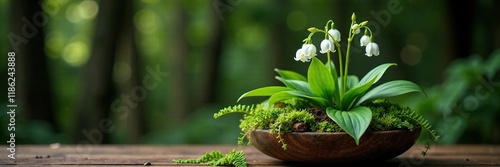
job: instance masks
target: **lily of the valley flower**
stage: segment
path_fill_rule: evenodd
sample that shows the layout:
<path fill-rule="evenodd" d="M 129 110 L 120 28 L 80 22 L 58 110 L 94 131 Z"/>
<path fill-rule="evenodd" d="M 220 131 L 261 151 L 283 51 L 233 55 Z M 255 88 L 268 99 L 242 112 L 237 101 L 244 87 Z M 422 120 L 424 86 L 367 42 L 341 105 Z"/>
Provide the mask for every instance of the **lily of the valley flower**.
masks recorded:
<path fill-rule="evenodd" d="M 324 39 L 321 43 L 320 45 L 321 47 L 320 53 L 324 53 L 322 54 L 329 52 L 335 53 L 334 52 L 336 51 L 333 43 L 332 40 L 326 39 Z"/>
<path fill-rule="evenodd" d="M 367 46 L 370 41 L 370 37 L 367 35 L 363 35 L 360 40 L 360 45 L 363 46 Z"/>
<path fill-rule="evenodd" d="M 300 49 L 298 49 L 296 53 L 296 55 L 294 59 L 297 61 L 308 62 L 309 60 L 305 55 L 302 48 Z"/>
<path fill-rule="evenodd" d="M 378 56 L 379 54 L 379 48 L 377 44 L 373 42 L 371 42 L 367 44 L 366 47 L 366 56 L 371 57 L 373 55 Z"/>
<path fill-rule="evenodd" d="M 356 34 L 360 33 L 360 26 L 357 24 L 355 24 L 351 26 L 351 29 L 354 34 Z"/>
<path fill-rule="evenodd" d="M 341 40 L 341 36 L 340 32 L 336 29 L 332 29 L 328 30 L 328 32 L 332 37 L 333 35 L 334 40 L 338 42 L 342 41 Z M 331 39 L 330 37 L 329 39 Z"/>
<path fill-rule="evenodd" d="M 317 52 L 315 45 L 311 44 L 304 44 L 302 47 L 303 53 L 304 51 L 305 57 L 306 55 L 308 59 L 311 59 L 315 57 L 316 55 L 316 50 Z"/>
<path fill-rule="evenodd" d="M 312 44 L 304 44 L 301 48 L 296 51 L 296 55 L 294 59 L 297 61 L 308 62 L 313 58 L 316 56 L 316 47 Z"/>

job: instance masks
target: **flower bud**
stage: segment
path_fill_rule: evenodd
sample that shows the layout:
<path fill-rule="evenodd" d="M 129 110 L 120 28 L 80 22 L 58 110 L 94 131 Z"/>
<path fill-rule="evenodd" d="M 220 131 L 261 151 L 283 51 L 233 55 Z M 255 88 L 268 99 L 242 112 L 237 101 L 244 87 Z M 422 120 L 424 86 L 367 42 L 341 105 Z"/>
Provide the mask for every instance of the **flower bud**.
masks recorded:
<path fill-rule="evenodd" d="M 369 21 L 365 21 L 361 23 L 360 22 L 360 26 L 366 26 L 368 22 Z"/>
<path fill-rule="evenodd" d="M 313 27 L 309 28 L 307 30 L 312 33 L 316 32 L 317 30 L 317 28 Z"/>
<path fill-rule="evenodd" d="M 356 20 L 356 16 L 354 12 L 353 13 L 351 17 L 351 20 L 354 21 Z"/>

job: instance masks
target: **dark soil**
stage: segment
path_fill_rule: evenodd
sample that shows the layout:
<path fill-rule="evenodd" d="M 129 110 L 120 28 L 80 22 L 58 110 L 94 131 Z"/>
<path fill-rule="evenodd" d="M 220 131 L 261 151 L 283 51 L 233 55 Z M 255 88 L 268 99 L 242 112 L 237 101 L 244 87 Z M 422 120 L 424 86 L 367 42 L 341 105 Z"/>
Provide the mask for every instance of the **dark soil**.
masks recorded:
<path fill-rule="evenodd" d="M 310 108 L 306 111 L 310 113 L 314 116 L 316 122 L 320 122 L 327 121 L 331 123 L 334 123 L 332 119 L 329 118 L 325 110 L 324 110 L 320 108 Z"/>

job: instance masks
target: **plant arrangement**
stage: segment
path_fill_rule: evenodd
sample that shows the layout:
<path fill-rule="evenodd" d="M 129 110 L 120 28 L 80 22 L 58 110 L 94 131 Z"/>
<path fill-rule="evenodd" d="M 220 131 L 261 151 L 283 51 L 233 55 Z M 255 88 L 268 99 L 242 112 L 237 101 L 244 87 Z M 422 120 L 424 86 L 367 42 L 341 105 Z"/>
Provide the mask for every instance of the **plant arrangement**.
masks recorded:
<path fill-rule="evenodd" d="M 225 108 L 214 114 L 215 119 L 230 113 L 243 113 L 244 117 L 240 122 L 241 136 L 238 140 L 238 144 L 242 144 L 246 138 L 251 138 L 252 131 L 260 129 L 268 130 L 275 135 L 283 149 L 287 150 L 287 144 L 281 136 L 286 133 L 305 132 L 346 132 L 359 146 L 361 137 L 368 131 L 378 131 L 404 129 L 411 131 L 419 127 L 425 130 L 435 141 L 439 138 L 426 120 L 411 109 L 388 101 L 387 98 L 415 92 L 425 94 L 417 84 L 404 80 L 391 81 L 374 86 L 389 67 L 397 65 L 393 63 L 382 64 L 374 68 L 360 79 L 354 75 L 349 75 L 350 48 L 356 35 L 363 31 L 363 35 L 360 39 L 360 45 L 366 47 L 366 56 L 371 57 L 380 55 L 379 46 L 375 43 L 372 32 L 367 25 L 368 21 L 357 23 L 355 14 L 353 13 L 347 40 L 346 54 L 342 53 L 341 44 L 341 34 L 335 27 L 335 23 L 331 20 L 326 23 L 324 30 L 313 27 L 308 29 L 310 33 L 303 41 L 302 47 L 298 49 L 294 59 L 301 62 L 310 63 L 307 73 L 307 77 L 294 71 L 275 69 L 278 74 L 275 78 L 282 82 L 285 86 L 271 86 L 254 89 L 243 94 L 238 100 L 249 97 L 263 96 L 269 97 L 264 103 L 249 105 L 237 105 Z M 322 62 L 312 39 L 317 33 L 324 37 L 320 45 L 320 53 L 326 55 L 326 63 Z M 338 59 L 338 69 L 332 59 L 335 55 Z M 426 150 L 422 152 L 424 156 L 429 146 L 427 142 Z"/>

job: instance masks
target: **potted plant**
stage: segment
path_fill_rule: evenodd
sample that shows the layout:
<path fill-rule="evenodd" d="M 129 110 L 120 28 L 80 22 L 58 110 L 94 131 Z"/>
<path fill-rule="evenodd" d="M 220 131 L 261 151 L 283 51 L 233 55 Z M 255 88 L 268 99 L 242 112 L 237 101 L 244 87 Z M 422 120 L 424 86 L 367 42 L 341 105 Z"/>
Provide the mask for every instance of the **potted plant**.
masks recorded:
<path fill-rule="evenodd" d="M 420 87 L 413 82 L 402 80 L 391 81 L 374 86 L 389 67 L 397 65 L 393 63 L 388 63 L 377 66 L 360 79 L 354 75 L 349 75 L 350 55 L 350 50 L 354 37 L 364 30 L 364 34 L 360 40 L 360 45 L 366 47 L 366 56 L 379 56 L 379 48 L 366 21 L 358 23 L 353 12 L 349 33 L 347 37 L 347 52 L 343 54 L 340 45 L 341 35 L 331 20 L 327 22 L 324 29 L 319 29 L 314 27 L 307 29 L 310 33 L 303 41 L 303 45 L 296 53 L 295 60 L 306 63 L 310 63 L 307 73 L 307 77 L 296 72 L 279 69 L 274 70 L 279 74 L 276 79 L 282 82 L 285 86 L 271 86 L 254 89 L 243 94 L 238 100 L 249 97 L 262 96 L 269 97 L 264 103 L 249 105 L 237 105 L 225 108 L 214 115 L 215 119 L 230 113 L 244 113 L 239 127 L 242 131 L 237 143 L 242 144 L 246 138 L 260 151 L 272 157 L 287 161 L 314 163 L 343 163 L 364 160 L 385 160 L 399 155 L 414 145 L 422 129 L 429 133 L 433 140 L 437 140 L 438 136 L 425 119 L 415 113 L 412 109 L 400 106 L 385 99 L 391 97 L 414 92 L 423 93 Z M 312 38 L 319 33 L 324 38 L 320 45 L 320 53 L 326 55 L 326 64 L 321 61 L 322 55 L 317 55 L 316 47 L 312 42 Z M 338 69 L 334 64 L 332 58 L 335 54 L 338 59 Z M 427 143 L 423 156 L 429 148 Z"/>

